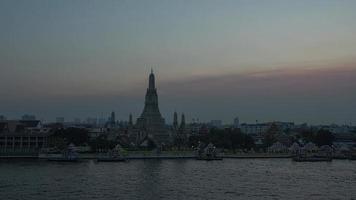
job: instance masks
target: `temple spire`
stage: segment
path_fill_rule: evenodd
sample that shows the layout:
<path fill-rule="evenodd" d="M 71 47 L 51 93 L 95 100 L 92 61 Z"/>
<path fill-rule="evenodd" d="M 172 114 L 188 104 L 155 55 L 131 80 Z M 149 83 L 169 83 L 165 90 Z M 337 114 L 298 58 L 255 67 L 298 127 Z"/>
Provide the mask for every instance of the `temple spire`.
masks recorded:
<path fill-rule="evenodd" d="M 175 130 L 178 129 L 178 117 L 177 112 L 174 112 L 173 123 L 173 127 Z"/>
<path fill-rule="evenodd" d="M 129 119 L 129 126 L 132 126 L 133 124 L 132 114 L 130 112 Z"/>
<path fill-rule="evenodd" d="M 148 89 L 150 90 L 154 90 L 155 88 L 155 78 L 153 73 L 153 69 L 151 69 L 151 73 L 149 77 L 149 88 Z"/>
<path fill-rule="evenodd" d="M 185 117 L 184 112 L 181 117 L 181 123 L 180 127 L 181 129 L 185 129 Z"/>

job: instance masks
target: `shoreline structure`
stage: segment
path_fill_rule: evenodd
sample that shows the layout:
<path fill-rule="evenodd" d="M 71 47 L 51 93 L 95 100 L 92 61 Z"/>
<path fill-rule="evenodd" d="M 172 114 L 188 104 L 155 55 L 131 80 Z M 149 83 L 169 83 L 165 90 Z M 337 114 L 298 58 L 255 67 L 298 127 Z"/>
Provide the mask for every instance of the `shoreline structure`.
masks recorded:
<path fill-rule="evenodd" d="M 176 153 L 168 152 L 163 152 L 159 154 L 155 153 L 147 152 L 141 152 L 139 153 L 128 154 L 125 158 L 129 160 L 150 159 L 196 159 L 197 156 L 192 152 L 174 152 Z M 263 159 L 284 158 L 290 158 L 293 156 L 290 154 L 284 154 L 286 153 L 280 154 L 258 153 L 246 153 L 242 154 L 227 154 L 220 156 L 228 159 Z M 38 155 L 0 155 L 0 159 L 47 159 L 52 157 L 56 157 L 61 154 L 40 154 Z M 96 159 L 101 154 L 91 153 L 83 153 L 79 155 L 79 159 L 83 159 L 88 160 Z"/>

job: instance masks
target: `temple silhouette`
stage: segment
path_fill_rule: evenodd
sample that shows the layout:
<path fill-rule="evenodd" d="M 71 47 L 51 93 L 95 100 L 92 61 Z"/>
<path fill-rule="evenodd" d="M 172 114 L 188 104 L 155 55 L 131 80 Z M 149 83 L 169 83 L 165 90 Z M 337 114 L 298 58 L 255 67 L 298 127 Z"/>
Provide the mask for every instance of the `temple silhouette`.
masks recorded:
<path fill-rule="evenodd" d="M 151 72 L 149 76 L 149 83 L 146 94 L 145 99 L 145 103 L 143 111 L 141 115 L 137 120 L 135 128 L 146 133 L 146 137 L 154 142 L 158 145 L 166 144 L 170 143 L 170 135 L 168 130 L 165 125 L 165 120 L 162 116 L 159 110 L 157 90 L 155 86 L 155 76 L 151 68 Z"/>

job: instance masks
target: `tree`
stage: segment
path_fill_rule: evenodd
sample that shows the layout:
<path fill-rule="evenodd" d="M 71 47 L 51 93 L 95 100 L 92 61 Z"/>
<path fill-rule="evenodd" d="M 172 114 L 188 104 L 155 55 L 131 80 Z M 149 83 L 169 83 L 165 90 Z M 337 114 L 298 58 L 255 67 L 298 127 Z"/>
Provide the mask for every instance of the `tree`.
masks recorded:
<path fill-rule="evenodd" d="M 109 141 L 105 135 L 100 135 L 100 136 L 90 141 L 89 144 L 92 150 L 97 152 L 100 151 L 106 151 L 111 149 L 114 148 L 117 143 L 113 142 L 114 141 Z"/>
<path fill-rule="evenodd" d="M 312 130 L 310 129 L 308 130 L 303 130 L 300 132 L 300 136 L 303 141 L 306 142 L 312 142 L 314 139 L 314 135 Z"/>
<path fill-rule="evenodd" d="M 278 126 L 274 123 L 272 123 L 270 127 L 265 134 L 263 140 L 264 147 L 266 148 L 270 146 L 276 142 L 277 140 L 277 138 L 276 137 L 279 132 L 279 130 Z"/>
<path fill-rule="evenodd" d="M 332 145 L 334 140 L 335 139 L 333 135 L 330 131 L 321 129 L 314 135 L 313 140 L 313 141 L 316 145 L 320 146 L 327 145 Z"/>
<path fill-rule="evenodd" d="M 87 130 L 82 128 L 70 128 L 66 129 L 60 129 L 56 130 L 53 136 L 57 138 L 60 138 L 67 142 L 69 145 L 69 143 L 73 143 L 76 145 L 82 145 L 89 142 L 89 135 Z"/>
<path fill-rule="evenodd" d="M 197 146 L 198 142 L 202 142 L 206 144 L 210 143 L 210 142 L 214 144 L 216 147 L 221 148 L 233 150 L 235 153 L 236 149 L 250 149 L 254 147 L 255 146 L 254 141 L 252 137 L 244 134 L 238 129 L 213 129 L 215 128 L 211 129 L 208 135 L 200 136 L 193 136 L 189 137 L 189 144 L 192 146 Z"/>
<path fill-rule="evenodd" d="M 248 135 L 244 135 L 243 140 L 243 148 L 249 150 L 250 150 L 255 147 L 255 143 L 253 138 L 252 137 Z"/>

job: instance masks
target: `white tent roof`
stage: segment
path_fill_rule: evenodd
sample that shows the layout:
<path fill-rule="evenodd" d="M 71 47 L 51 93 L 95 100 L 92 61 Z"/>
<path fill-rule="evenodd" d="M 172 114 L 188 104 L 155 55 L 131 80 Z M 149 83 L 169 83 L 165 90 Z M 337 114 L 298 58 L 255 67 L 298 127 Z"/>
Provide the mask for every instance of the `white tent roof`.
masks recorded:
<path fill-rule="evenodd" d="M 274 143 L 269 149 L 272 150 L 285 150 L 287 147 L 281 143 L 279 142 Z"/>
<path fill-rule="evenodd" d="M 301 148 L 298 143 L 294 142 L 289 148 L 289 150 L 294 151 L 299 150 Z"/>
<path fill-rule="evenodd" d="M 332 151 L 332 148 L 328 145 L 324 145 L 320 147 L 319 150 L 324 151 Z"/>

